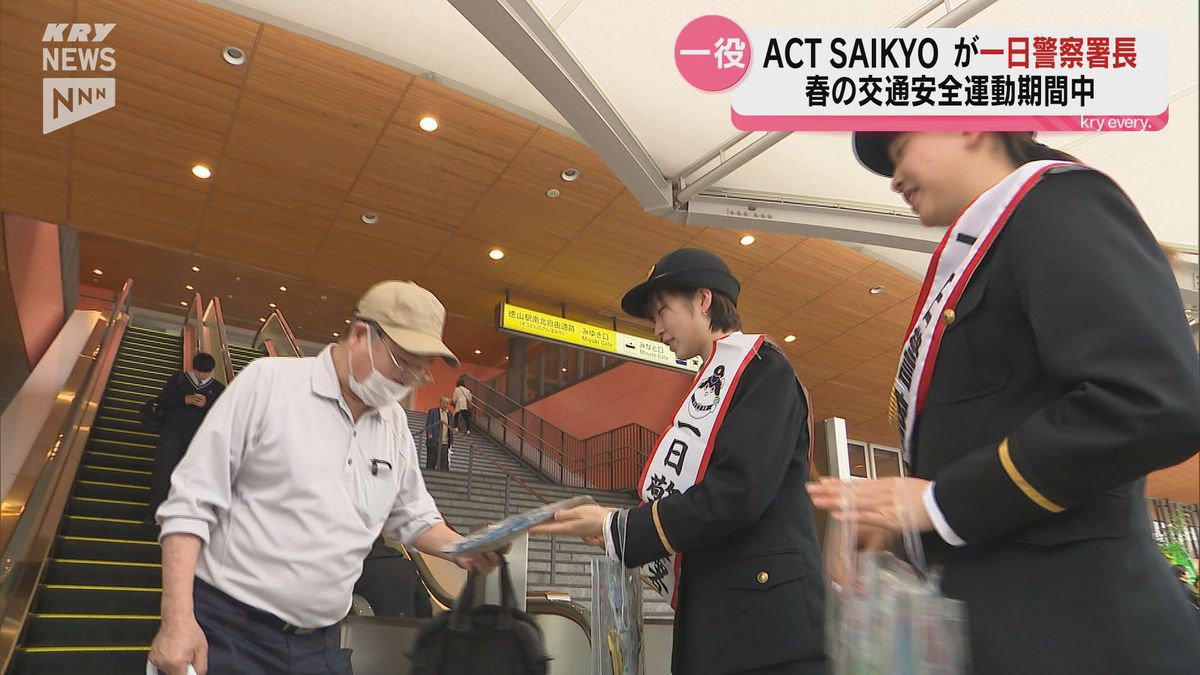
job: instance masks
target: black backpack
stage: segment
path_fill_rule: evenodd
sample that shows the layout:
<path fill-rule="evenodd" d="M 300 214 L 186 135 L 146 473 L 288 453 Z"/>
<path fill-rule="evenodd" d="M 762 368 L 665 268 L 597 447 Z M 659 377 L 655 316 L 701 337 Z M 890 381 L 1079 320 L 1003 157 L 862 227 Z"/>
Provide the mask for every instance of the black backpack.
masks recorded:
<path fill-rule="evenodd" d="M 471 571 L 455 608 L 429 621 L 420 631 L 411 654 L 412 675 L 547 675 L 549 658 L 545 651 L 542 631 L 529 614 L 516 609 L 514 592 L 507 561 L 503 561 L 500 570 L 502 605 L 471 606 L 477 575 Z"/>
<path fill-rule="evenodd" d="M 159 406 L 156 398 L 152 398 L 144 403 L 140 408 L 138 413 L 138 417 L 144 427 L 150 431 L 159 431 L 164 423 L 166 414 Z"/>

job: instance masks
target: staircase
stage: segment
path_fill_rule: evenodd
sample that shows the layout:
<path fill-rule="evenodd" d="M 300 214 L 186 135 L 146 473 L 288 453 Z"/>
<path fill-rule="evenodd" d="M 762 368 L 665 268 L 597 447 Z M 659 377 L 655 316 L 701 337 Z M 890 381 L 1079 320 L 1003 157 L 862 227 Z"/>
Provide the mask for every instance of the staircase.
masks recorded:
<path fill-rule="evenodd" d="M 450 472 L 422 470 L 426 486 L 449 524 L 460 531 L 467 532 L 475 525 L 496 522 L 509 515 L 541 506 L 543 502 L 508 477 L 484 457 L 490 457 L 550 502 L 587 493 L 603 506 L 626 507 L 636 504 L 636 500 L 629 492 L 611 492 L 573 488 L 545 482 L 537 473 L 477 430 L 473 435 L 456 434 L 451 453 Z M 576 539 L 555 538 L 553 542 L 549 536 L 532 536 L 529 541 L 528 560 L 528 589 L 566 591 L 572 600 L 590 608 L 591 590 L 590 560 L 603 552 Z M 648 617 L 671 617 L 672 613 L 668 605 L 650 591 L 644 594 L 644 615 Z M 424 413 L 409 411 L 408 418 L 424 468 Z M 472 470 L 469 496 L 467 472 L 469 465 Z M 468 447 L 475 455 L 473 461 L 469 460 Z"/>
<path fill-rule="evenodd" d="M 90 675 L 144 673 L 147 651 L 158 626 L 161 590 L 161 564 L 156 528 L 142 523 L 148 512 L 147 498 L 157 434 L 145 431 L 136 416 L 139 406 L 157 395 L 171 374 L 180 370 L 181 337 L 129 326 L 122 341 L 47 565 L 9 671 L 11 675 L 86 673 Z"/>

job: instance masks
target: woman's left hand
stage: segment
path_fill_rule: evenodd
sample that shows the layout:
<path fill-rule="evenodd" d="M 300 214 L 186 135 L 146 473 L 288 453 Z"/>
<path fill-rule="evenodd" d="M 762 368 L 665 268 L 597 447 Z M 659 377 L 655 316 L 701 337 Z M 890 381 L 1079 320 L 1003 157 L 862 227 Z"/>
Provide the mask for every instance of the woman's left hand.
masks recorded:
<path fill-rule="evenodd" d="M 923 501 L 923 494 L 931 481 L 913 478 L 896 478 L 845 481 L 832 478 L 824 478 L 818 483 L 808 483 L 807 488 L 815 507 L 830 512 L 836 520 L 845 521 L 854 518 L 858 523 L 882 528 L 895 532 L 902 532 L 904 527 L 897 506 L 897 500 L 907 514 L 910 526 L 914 526 L 918 532 L 933 531 L 933 525 Z M 853 499 L 849 498 L 847 492 L 852 493 Z"/>

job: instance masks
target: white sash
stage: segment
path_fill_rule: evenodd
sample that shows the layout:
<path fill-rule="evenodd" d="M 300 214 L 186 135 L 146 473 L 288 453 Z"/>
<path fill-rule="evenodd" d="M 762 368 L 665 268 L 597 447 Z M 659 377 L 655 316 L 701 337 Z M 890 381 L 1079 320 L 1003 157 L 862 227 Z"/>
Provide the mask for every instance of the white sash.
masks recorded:
<path fill-rule="evenodd" d="M 665 430 L 644 469 L 639 484 L 639 494 L 645 503 L 683 492 L 702 480 L 713 449 L 717 432 L 728 410 L 735 389 L 746 366 L 762 344 L 764 336 L 736 332 L 715 342 L 712 356 L 696 376 L 693 385 L 673 416 L 671 426 Z M 676 554 L 642 566 L 643 581 L 671 601 L 671 606 L 675 608 L 681 555 Z"/>
<path fill-rule="evenodd" d="M 946 325 L 953 322 L 952 311 L 975 270 L 1004 226 L 1014 208 L 1047 171 L 1056 167 L 1087 168 L 1070 162 L 1047 160 L 1026 163 L 981 195 L 968 206 L 949 229 L 932 258 L 907 332 L 890 403 L 890 416 L 899 429 L 905 459 L 911 466 L 913 450 L 912 427 L 923 405 L 936 360 L 941 338 Z"/>

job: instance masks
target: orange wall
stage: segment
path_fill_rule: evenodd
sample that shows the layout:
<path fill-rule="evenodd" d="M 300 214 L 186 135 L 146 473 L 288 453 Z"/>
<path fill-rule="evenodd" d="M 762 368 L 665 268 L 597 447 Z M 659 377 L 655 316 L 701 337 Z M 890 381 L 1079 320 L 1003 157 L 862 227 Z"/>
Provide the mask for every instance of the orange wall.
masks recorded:
<path fill-rule="evenodd" d="M 37 364 L 64 324 L 64 296 L 58 225 L 5 213 L 4 219 L 7 265 L 19 322 L 28 360 L 31 368 Z"/>
<path fill-rule="evenodd" d="M 631 423 L 637 423 L 657 433 L 664 429 L 691 383 L 692 375 L 634 363 L 625 363 L 532 404 L 529 410 L 577 438 L 582 439 Z"/>
<path fill-rule="evenodd" d="M 502 370 L 468 362 L 462 362 L 458 369 L 452 368 L 440 359 L 435 359 L 431 372 L 434 382 L 416 391 L 413 404 L 413 409 L 423 411 L 437 406 L 442 395 L 450 396 L 460 375 L 465 374 L 486 381 L 500 374 Z"/>

